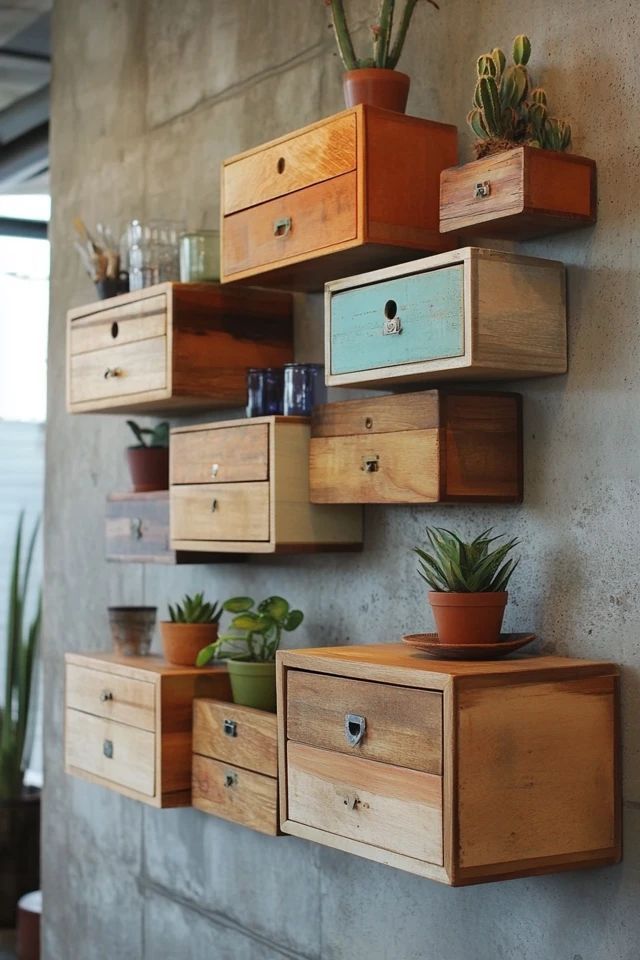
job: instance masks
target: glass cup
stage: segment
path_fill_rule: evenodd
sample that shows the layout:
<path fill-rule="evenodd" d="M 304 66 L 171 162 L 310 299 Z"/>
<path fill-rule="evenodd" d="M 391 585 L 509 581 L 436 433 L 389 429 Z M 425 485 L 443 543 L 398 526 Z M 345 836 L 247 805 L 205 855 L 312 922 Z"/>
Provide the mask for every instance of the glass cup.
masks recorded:
<path fill-rule="evenodd" d="M 264 396 L 264 378 L 265 370 L 256 368 L 249 368 L 247 372 L 247 398 L 246 415 L 248 418 L 261 416 L 263 412 Z"/>
<path fill-rule="evenodd" d="M 203 230 L 195 232 L 185 233 L 180 238 L 180 282 L 214 282 L 220 280 L 220 236 L 218 231 L 210 230 Z"/>
<path fill-rule="evenodd" d="M 284 366 L 284 390 L 283 411 L 285 416 L 309 416 L 313 407 L 326 401 L 326 389 L 324 379 L 324 366 L 320 364 L 289 363 Z"/>

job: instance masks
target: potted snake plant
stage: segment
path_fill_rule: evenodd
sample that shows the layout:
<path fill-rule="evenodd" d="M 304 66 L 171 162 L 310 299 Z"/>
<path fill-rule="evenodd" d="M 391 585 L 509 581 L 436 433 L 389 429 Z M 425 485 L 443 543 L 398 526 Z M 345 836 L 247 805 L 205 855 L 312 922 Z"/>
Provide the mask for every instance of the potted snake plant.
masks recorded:
<path fill-rule="evenodd" d="M 181 603 L 168 604 L 170 620 L 160 622 L 161 636 L 164 655 L 167 662 L 178 665 L 193 666 L 200 650 L 205 646 L 215 644 L 218 636 L 218 627 L 223 608 L 216 602 L 211 603 L 205 600 L 202 591 L 194 596 L 185 595 Z"/>
<path fill-rule="evenodd" d="M 127 419 L 127 423 L 138 443 L 127 448 L 127 459 L 134 492 L 147 492 L 167 489 L 169 485 L 169 423 L 164 421 L 151 428 L 141 427 L 134 421 Z"/>

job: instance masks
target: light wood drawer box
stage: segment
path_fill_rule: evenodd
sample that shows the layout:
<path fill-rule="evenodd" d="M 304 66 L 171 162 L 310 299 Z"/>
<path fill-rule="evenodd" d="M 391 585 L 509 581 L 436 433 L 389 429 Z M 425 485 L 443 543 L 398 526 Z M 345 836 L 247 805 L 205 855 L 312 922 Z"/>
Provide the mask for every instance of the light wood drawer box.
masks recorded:
<path fill-rule="evenodd" d="M 457 132 L 455 127 L 366 106 L 358 106 L 225 161 L 222 171 L 222 282 L 256 277 L 259 284 L 299 290 L 319 290 L 327 280 L 362 269 L 396 263 L 424 253 L 444 250 L 454 246 L 456 241 L 439 233 L 439 180 L 441 171 L 457 160 Z"/>
<path fill-rule="evenodd" d="M 193 805 L 200 810 L 241 824 L 258 831 L 274 835 L 278 833 L 277 786 L 277 728 L 275 714 L 237 705 L 206 699 L 199 699 L 194 702 L 193 759 Z"/>
<path fill-rule="evenodd" d="M 488 662 L 431 661 L 399 643 L 285 651 L 277 654 L 280 803 L 280 823 L 284 832 L 376 860 L 453 886 L 614 863 L 621 855 L 618 705 L 618 669 L 610 663 L 546 656 Z"/>
<path fill-rule="evenodd" d="M 226 671 L 221 667 L 199 670 L 168 665 L 158 656 L 126 657 L 108 654 L 66 654 L 66 689 L 65 766 L 67 772 L 99 784 L 156 807 L 189 806 L 191 799 L 192 717 L 194 696 L 231 697 Z"/>
<path fill-rule="evenodd" d="M 423 503 L 467 501 L 519 502 L 523 496 L 521 396 L 513 393 L 477 393 L 438 389 L 423 392 L 340 402 L 315 408 L 312 418 L 310 452 L 310 488 L 312 501 L 318 503 Z"/>
<path fill-rule="evenodd" d="M 309 422 L 306 418 L 286 417 L 263 417 L 178 428 L 171 431 L 170 457 L 171 543 L 174 550 L 218 552 L 267 553 L 325 550 L 359 549 L 362 539 L 362 513 L 355 507 L 310 504 L 309 495 Z"/>
<path fill-rule="evenodd" d="M 467 246 L 456 251 L 327 283 L 325 294 L 325 332 L 327 383 L 331 386 L 382 386 L 424 381 L 477 379 L 502 379 L 566 373 L 567 357 L 565 269 L 562 263 Z"/>
<path fill-rule="evenodd" d="M 70 412 L 167 412 L 242 406 L 246 398 L 246 372 L 249 367 L 278 366 L 292 359 L 292 303 L 290 295 L 237 288 L 231 289 L 216 284 L 165 283 L 71 310 L 67 316 L 67 405 Z"/>

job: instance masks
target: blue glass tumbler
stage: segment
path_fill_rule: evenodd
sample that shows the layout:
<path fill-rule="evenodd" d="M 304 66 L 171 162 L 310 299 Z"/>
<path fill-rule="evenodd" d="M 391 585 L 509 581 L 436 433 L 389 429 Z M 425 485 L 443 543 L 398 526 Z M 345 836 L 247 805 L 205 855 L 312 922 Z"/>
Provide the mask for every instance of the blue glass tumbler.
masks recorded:
<path fill-rule="evenodd" d="M 283 383 L 284 373 L 282 368 L 266 368 L 264 372 L 263 406 L 262 411 L 262 415 L 281 415 L 283 412 Z"/>
<path fill-rule="evenodd" d="M 247 372 L 247 397 L 246 416 L 250 418 L 253 417 L 262 416 L 264 403 L 264 378 L 265 370 L 256 368 L 249 368 Z"/>
<path fill-rule="evenodd" d="M 326 389 L 324 379 L 324 365 L 318 364 L 289 363 L 284 366 L 284 415 L 289 416 L 309 416 L 313 407 L 326 401 Z"/>

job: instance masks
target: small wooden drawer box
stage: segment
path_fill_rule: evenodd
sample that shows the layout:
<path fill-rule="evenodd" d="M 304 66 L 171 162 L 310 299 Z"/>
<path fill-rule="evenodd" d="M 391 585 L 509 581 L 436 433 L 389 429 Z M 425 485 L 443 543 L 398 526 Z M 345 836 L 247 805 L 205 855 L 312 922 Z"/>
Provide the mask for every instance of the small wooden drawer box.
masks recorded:
<path fill-rule="evenodd" d="M 278 834 L 277 727 L 275 714 L 229 703 L 199 698 L 194 704 L 192 804 L 199 810 L 229 820 L 270 835 Z"/>
<path fill-rule="evenodd" d="M 341 402 L 317 407 L 312 416 L 310 455 L 310 480 L 311 500 L 316 503 L 429 503 L 449 501 L 482 501 L 517 502 L 522 499 L 522 431 L 521 396 L 510 393 L 463 393 L 459 391 L 433 390 L 424 392 Z"/>
<path fill-rule="evenodd" d="M 421 381 L 503 379 L 565 373 L 567 366 L 565 267 L 559 262 L 470 247 L 326 284 L 325 297 L 326 379 L 329 386 L 366 386 L 377 387 Z"/>
<path fill-rule="evenodd" d="M 360 105 L 225 161 L 222 172 L 222 282 L 257 277 L 257 282 L 289 289 L 320 290 L 326 280 L 362 269 L 394 263 L 425 253 L 448 249 L 456 244 L 439 233 L 439 179 L 441 171 L 457 161 L 457 134 L 456 127 Z"/>
<path fill-rule="evenodd" d="M 230 697 L 229 680 L 224 668 L 198 669 L 172 666 L 156 656 L 128 657 L 106 654 L 84 655 L 67 653 L 66 658 L 65 771 L 156 807 L 170 807 L 191 805 L 192 705 L 195 696 Z"/>
<path fill-rule="evenodd" d="M 228 289 L 216 284 L 165 283 L 68 311 L 67 322 L 67 406 L 70 413 L 93 412 L 168 412 L 241 406 L 246 402 L 246 372 L 249 367 L 278 366 L 292 359 L 292 300 L 289 295 L 248 289 Z"/>
<path fill-rule="evenodd" d="M 443 171 L 441 175 L 440 228 L 443 233 L 451 231 L 465 235 L 498 238 L 527 239 L 590 225 L 596 221 L 597 197 L 595 161 L 584 157 L 523 146 Z"/>
<path fill-rule="evenodd" d="M 618 752 L 618 672 L 613 664 L 548 656 L 489 662 L 432 661 L 399 644 L 389 644 L 278 652 L 278 708 L 281 829 L 286 832 L 452 885 L 460 885 L 614 863 L 621 854 Z"/>
<path fill-rule="evenodd" d="M 362 541 L 362 511 L 356 507 L 311 505 L 309 497 L 309 422 L 306 418 L 273 416 L 196 425 L 172 430 L 170 449 L 171 543 L 174 550 L 226 552 L 265 553 L 359 549 Z"/>

